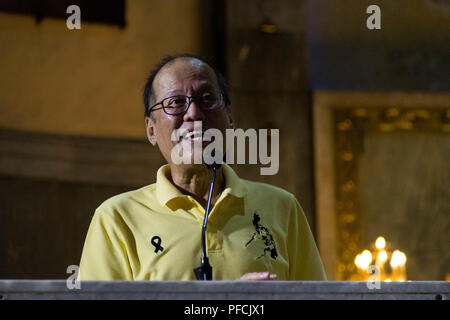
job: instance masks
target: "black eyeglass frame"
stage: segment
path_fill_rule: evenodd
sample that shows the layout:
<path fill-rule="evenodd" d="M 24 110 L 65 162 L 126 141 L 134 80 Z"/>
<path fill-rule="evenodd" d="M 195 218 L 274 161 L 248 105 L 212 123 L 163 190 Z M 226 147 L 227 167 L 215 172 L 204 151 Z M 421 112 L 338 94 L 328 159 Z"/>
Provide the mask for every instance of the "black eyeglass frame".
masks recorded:
<path fill-rule="evenodd" d="M 150 113 L 154 111 L 158 110 L 162 108 L 165 114 L 174 116 L 179 115 L 185 114 L 188 110 L 190 106 L 193 99 L 201 97 L 201 95 L 195 95 L 191 96 L 183 95 L 175 95 L 173 96 L 167 97 L 163 99 L 159 102 L 151 106 L 148 110 L 148 111 L 147 115 L 150 116 Z M 168 113 L 165 108 L 163 102 L 169 99 L 177 97 L 181 97 L 180 96 L 186 97 L 188 100 L 187 106 L 182 112 L 176 113 Z M 225 93 L 219 90 L 218 90 L 215 92 L 218 92 L 220 96 L 220 103 L 218 103 L 216 107 L 205 110 L 215 110 L 220 108 L 224 106 L 226 99 Z M 154 109 L 157 105 L 161 105 L 161 108 Z M 201 107 L 202 104 L 200 102 L 199 106 Z"/>

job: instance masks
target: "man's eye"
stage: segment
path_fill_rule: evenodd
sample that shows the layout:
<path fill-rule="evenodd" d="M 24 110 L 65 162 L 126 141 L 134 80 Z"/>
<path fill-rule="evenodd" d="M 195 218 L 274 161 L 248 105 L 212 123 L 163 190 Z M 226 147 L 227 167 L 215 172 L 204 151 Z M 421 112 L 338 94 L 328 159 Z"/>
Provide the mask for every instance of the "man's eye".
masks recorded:
<path fill-rule="evenodd" d="M 214 102 L 216 99 L 214 95 L 210 93 L 206 93 L 202 95 L 202 98 L 203 102 Z"/>
<path fill-rule="evenodd" d="M 186 102 L 186 98 L 182 97 L 177 97 L 170 99 L 168 102 L 168 106 L 173 106 L 171 107 L 175 106 L 184 105 Z"/>

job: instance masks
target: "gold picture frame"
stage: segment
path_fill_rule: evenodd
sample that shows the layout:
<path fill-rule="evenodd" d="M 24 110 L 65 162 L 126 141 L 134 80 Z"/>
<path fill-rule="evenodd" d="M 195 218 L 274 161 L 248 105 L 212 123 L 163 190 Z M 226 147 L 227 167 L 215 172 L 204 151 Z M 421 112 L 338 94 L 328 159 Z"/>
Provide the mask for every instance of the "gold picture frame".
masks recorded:
<path fill-rule="evenodd" d="M 355 160 L 362 147 L 362 138 L 366 130 L 378 130 L 387 134 L 402 131 L 431 131 L 446 134 L 450 134 L 450 93 L 394 92 L 347 92 L 315 91 L 313 104 L 314 144 L 317 226 L 318 244 L 327 275 L 329 280 L 349 280 L 355 271 L 353 261 L 360 248 L 360 214 L 358 210 L 358 172 Z"/>

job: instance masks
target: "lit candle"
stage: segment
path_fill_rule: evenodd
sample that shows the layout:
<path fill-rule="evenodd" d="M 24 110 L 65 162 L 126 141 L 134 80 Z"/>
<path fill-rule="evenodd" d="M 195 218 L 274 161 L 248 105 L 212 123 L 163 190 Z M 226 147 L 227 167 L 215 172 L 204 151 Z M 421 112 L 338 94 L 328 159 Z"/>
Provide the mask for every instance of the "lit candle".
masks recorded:
<path fill-rule="evenodd" d="M 386 242 L 384 237 L 381 236 L 377 238 L 375 242 L 375 246 L 377 249 L 375 265 L 378 269 L 381 281 L 382 280 L 386 278 L 385 269 L 385 264 L 387 260 L 387 253 L 385 249 L 386 245 Z"/>
<path fill-rule="evenodd" d="M 386 245 L 386 241 L 385 241 L 384 237 L 381 236 L 376 239 L 375 245 L 378 250 L 384 250 Z"/>
<path fill-rule="evenodd" d="M 387 253 L 385 250 L 380 250 L 382 251 L 378 252 L 376 259 L 376 263 L 375 264 L 379 271 L 381 281 L 382 280 L 386 278 L 385 269 L 385 264 L 388 258 Z"/>
<path fill-rule="evenodd" d="M 362 253 L 357 255 L 354 262 L 358 269 L 359 276 L 360 280 L 367 280 L 368 278 L 368 268 L 370 264 L 372 261 L 372 255 L 369 250 L 364 250 Z"/>
<path fill-rule="evenodd" d="M 392 268 L 392 277 L 394 281 L 405 281 L 406 279 L 406 270 L 405 266 L 406 262 L 406 255 L 402 252 L 398 250 L 395 250 L 392 254 L 390 264 Z"/>

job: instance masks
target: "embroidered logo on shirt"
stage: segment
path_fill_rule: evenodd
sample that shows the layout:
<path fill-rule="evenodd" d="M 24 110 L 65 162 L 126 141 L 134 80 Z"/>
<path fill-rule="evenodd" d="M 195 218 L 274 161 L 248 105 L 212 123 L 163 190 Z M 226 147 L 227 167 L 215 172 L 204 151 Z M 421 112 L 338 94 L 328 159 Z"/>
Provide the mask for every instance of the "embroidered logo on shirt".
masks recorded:
<path fill-rule="evenodd" d="M 278 255 L 275 242 L 268 228 L 260 224 L 261 219 L 259 215 L 254 211 L 253 219 L 252 223 L 255 228 L 255 232 L 252 235 L 251 239 L 245 244 L 246 248 L 250 243 L 256 239 L 263 240 L 265 247 L 263 253 L 256 258 L 259 259 L 262 257 L 266 256 L 267 253 L 270 253 L 270 257 L 275 260 Z"/>

